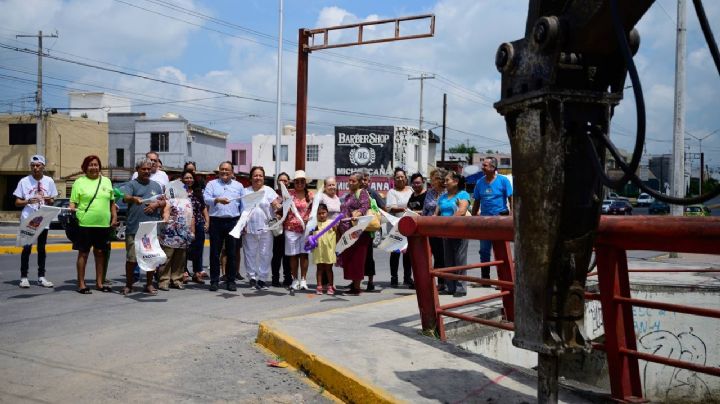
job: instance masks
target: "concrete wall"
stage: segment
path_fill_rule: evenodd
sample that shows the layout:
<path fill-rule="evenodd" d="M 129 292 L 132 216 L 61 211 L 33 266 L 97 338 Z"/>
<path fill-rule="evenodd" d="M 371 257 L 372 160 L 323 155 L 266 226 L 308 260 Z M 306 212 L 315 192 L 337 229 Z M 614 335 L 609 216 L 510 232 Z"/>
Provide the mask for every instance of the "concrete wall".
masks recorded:
<path fill-rule="evenodd" d="M 312 134 L 307 136 L 306 145 L 319 145 L 319 157 L 317 162 L 310 161 L 306 161 L 306 174 L 311 179 L 322 179 L 333 174 L 335 169 L 334 152 L 334 135 L 318 135 Z M 275 135 L 255 135 L 252 139 L 252 165 L 262 165 L 265 169 L 267 176 L 275 176 L 275 162 L 273 159 L 273 149 L 276 143 L 276 139 Z M 282 135 L 280 144 L 288 146 L 288 161 L 281 161 L 280 170 L 286 172 L 292 177 L 295 171 L 295 136 L 294 133 L 290 135 Z"/>
<path fill-rule="evenodd" d="M 91 93 L 75 92 L 69 94 L 70 104 L 70 116 L 79 118 L 84 116 L 88 119 L 103 122 L 108 122 L 108 112 L 119 113 L 127 113 L 131 112 L 131 102 L 129 99 L 106 93 Z M 74 109 L 76 108 L 89 108 L 87 109 Z"/>
<path fill-rule="evenodd" d="M 145 118 L 145 113 L 111 113 L 108 117 L 109 146 L 108 155 L 110 165 L 114 167 L 120 167 L 133 168 L 135 159 L 134 157 L 135 143 L 135 124 L 136 120 Z M 117 149 L 124 149 L 124 161 L 121 162 L 117 161 Z"/>

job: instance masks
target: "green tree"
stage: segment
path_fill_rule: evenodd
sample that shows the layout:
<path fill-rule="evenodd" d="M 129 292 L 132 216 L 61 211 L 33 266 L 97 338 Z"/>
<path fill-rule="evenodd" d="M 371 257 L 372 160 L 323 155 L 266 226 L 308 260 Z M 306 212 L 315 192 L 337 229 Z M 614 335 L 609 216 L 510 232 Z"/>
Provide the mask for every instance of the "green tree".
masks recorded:
<path fill-rule="evenodd" d="M 473 154 L 478 153 L 477 149 L 473 146 L 469 146 L 465 144 L 459 144 L 459 145 L 451 147 L 447 150 L 451 153 L 466 153 L 468 156 L 468 162 L 472 161 Z"/>

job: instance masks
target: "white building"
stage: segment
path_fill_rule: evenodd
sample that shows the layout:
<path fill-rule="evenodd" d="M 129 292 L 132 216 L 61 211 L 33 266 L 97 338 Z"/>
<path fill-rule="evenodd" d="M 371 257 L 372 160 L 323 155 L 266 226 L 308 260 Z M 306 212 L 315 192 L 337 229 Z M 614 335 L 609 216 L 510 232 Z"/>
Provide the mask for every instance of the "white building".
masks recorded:
<path fill-rule="evenodd" d="M 305 170 L 309 179 L 323 179 L 334 174 L 335 167 L 334 160 L 334 135 L 324 135 L 308 134 L 306 138 L 306 163 Z M 276 135 L 256 135 L 252 137 L 252 159 L 253 165 L 262 165 L 267 176 L 275 176 L 275 155 Z M 294 126 L 286 125 L 283 129 L 283 133 L 281 137 L 280 172 L 286 172 L 292 177 L 295 171 L 296 130 Z"/>
<path fill-rule="evenodd" d="M 111 94 L 99 92 L 86 93 L 84 92 L 72 92 L 69 94 L 70 104 L 70 117 L 80 117 L 101 122 L 108 122 L 108 113 L 127 113 L 131 112 L 131 100 Z"/>

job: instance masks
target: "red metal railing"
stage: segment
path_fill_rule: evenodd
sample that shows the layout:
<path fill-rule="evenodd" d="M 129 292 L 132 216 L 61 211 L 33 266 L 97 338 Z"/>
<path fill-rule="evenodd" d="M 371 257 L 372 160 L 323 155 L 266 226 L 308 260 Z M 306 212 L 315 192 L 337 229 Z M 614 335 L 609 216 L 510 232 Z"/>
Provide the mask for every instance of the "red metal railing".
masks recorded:
<path fill-rule="evenodd" d="M 399 224 L 401 233 L 408 236 L 408 250 L 412 257 L 418 303 L 423 329 L 436 331 L 442 340 L 446 339 L 442 315 L 513 331 L 514 306 L 513 299 L 514 266 L 509 243 L 513 238 L 512 217 L 404 217 Z M 601 217 L 595 245 L 597 268 L 598 282 L 600 293 L 586 293 L 586 299 L 601 301 L 605 337 L 605 344 L 593 344 L 593 348 L 605 351 L 608 362 L 612 397 L 620 401 L 635 402 L 642 397 L 638 359 L 654 362 L 720 377 L 720 368 L 695 364 L 638 351 L 633 320 L 632 306 L 666 310 L 712 318 L 720 318 L 720 310 L 637 299 L 631 297 L 630 290 L 626 250 L 671 251 L 685 253 L 720 254 L 720 218 L 658 217 L 635 216 L 631 217 Z M 492 240 L 495 262 L 448 268 L 432 268 L 428 236 L 488 240 Z M 440 306 L 434 277 L 462 280 L 501 287 L 501 292 Z M 503 320 L 497 321 L 477 318 L 450 311 L 455 308 L 488 301 L 502 298 L 504 313 Z M 484 280 L 477 277 L 456 275 L 452 272 L 478 268 L 489 265 L 497 266 L 499 280 Z M 653 272 L 686 272 L 687 270 L 661 270 Z"/>

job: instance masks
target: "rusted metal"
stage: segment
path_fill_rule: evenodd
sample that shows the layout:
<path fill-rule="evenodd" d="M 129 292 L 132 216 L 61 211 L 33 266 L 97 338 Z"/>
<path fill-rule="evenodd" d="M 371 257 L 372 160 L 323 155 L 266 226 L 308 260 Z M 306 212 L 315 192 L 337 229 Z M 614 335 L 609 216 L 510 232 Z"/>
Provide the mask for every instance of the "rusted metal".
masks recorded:
<path fill-rule="evenodd" d="M 476 304 L 481 303 L 488 301 L 493 300 L 506 296 L 511 295 L 511 292 L 507 291 L 502 291 L 504 292 L 495 293 L 488 295 L 482 296 L 477 298 L 469 299 L 454 303 L 439 306 L 439 310 L 449 310 L 454 308 Z"/>
<path fill-rule="evenodd" d="M 663 364 L 675 367 L 694 371 L 716 376 L 720 376 L 720 367 L 706 366 L 689 362 L 674 359 L 651 354 L 641 352 L 624 348 L 620 348 L 620 353 L 624 355 L 647 361 Z"/>
<path fill-rule="evenodd" d="M 421 323 L 424 332 L 438 332 L 443 340 L 444 338 L 444 324 L 438 324 L 438 317 L 436 309 L 439 305 L 439 297 L 435 286 L 435 282 L 430 271 L 432 259 L 429 241 L 427 237 L 420 237 L 414 236 L 408 238 L 408 242 L 407 253 L 411 255 L 413 262 L 412 268 L 417 300 L 420 311 Z"/>
<path fill-rule="evenodd" d="M 682 305 L 659 302 L 620 296 L 616 296 L 614 299 L 615 302 L 623 304 L 628 304 L 633 306 L 642 307 L 688 314 L 720 319 L 720 310 L 711 309 L 702 307 L 694 307 Z"/>
<path fill-rule="evenodd" d="M 335 26 L 324 28 L 311 29 L 307 30 L 309 34 L 312 44 L 308 46 L 309 51 L 344 47 L 369 44 L 422 38 L 426 38 L 434 36 L 435 22 L 435 16 L 431 13 L 422 15 L 410 16 L 392 19 L 387 19 Z M 393 23 L 393 36 L 391 37 L 367 40 L 363 38 L 363 32 L 365 27 Z M 410 35 L 401 35 L 400 30 L 400 22 L 422 20 L 429 20 L 428 31 L 423 33 Z M 348 30 L 350 29 L 357 29 L 356 41 L 331 44 L 328 42 L 329 32 L 336 31 Z M 314 45 L 314 39 L 315 35 L 321 35 L 323 40 L 321 45 Z"/>
<path fill-rule="evenodd" d="M 608 363 L 612 396 L 615 398 L 642 397 L 639 368 L 637 358 L 620 354 L 621 349 L 637 350 L 636 338 L 634 330 L 632 306 L 619 304 L 615 301 L 616 297 L 630 297 L 629 280 L 627 270 L 627 260 L 625 250 L 603 246 L 596 246 L 596 256 L 599 275 L 598 281 L 605 336 L 605 350 Z"/>
<path fill-rule="evenodd" d="M 444 217 L 438 216 L 404 216 L 399 222 L 399 229 L 402 234 L 408 236 L 458 237 L 469 239 L 483 240 L 512 241 L 514 236 L 513 217 L 505 216 Z"/>
<path fill-rule="evenodd" d="M 503 263 L 503 261 L 495 260 L 497 261 L 486 262 L 467 265 L 459 266 L 447 267 L 440 269 L 434 269 L 433 271 L 435 275 L 448 272 L 455 272 L 463 270 L 475 269 L 480 268 L 493 266 L 498 265 Z"/>
<path fill-rule="evenodd" d="M 296 170 L 304 170 L 306 159 L 306 146 L 307 112 L 308 81 L 309 57 L 309 40 L 310 36 L 308 30 L 299 28 L 298 53 L 297 80 L 296 122 L 296 129 L 295 166 Z M 276 156 L 276 160 L 281 161 L 282 156 Z"/>
<path fill-rule="evenodd" d="M 484 319 L 450 311 L 444 310 L 438 310 L 438 314 L 440 314 L 449 317 L 457 318 L 466 321 L 480 324 L 510 331 L 514 331 L 514 327 L 513 323 L 502 321 L 497 321 Z"/>

